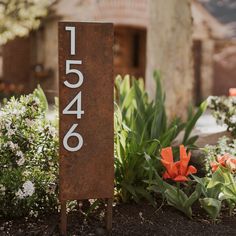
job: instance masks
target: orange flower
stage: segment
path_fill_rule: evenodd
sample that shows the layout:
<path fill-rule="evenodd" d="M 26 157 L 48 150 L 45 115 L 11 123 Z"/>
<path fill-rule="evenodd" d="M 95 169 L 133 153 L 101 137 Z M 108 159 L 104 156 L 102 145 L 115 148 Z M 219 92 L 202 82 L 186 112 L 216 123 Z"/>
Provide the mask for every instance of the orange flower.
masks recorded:
<path fill-rule="evenodd" d="M 197 173 L 197 169 L 193 166 L 188 166 L 190 159 L 191 154 L 190 152 L 187 154 L 186 150 L 183 145 L 180 145 L 180 160 L 176 162 L 174 162 L 173 157 L 173 155 L 171 147 L 163 148 L 161 152 L 162 161 L 161 159 L 161 161 L 164 166 L 166 170 L 163 175 L 164 180 L 169 178 L 177 182 L 183 182 L 188 181 L 187 175 Z"/>
<path fill-rule="evenodd" d="M 229 96 L 236 96 L 236 88 L 230 88 L 229 91 Z"/>
<path fill-rule="evenodd" d="M 231 156 L 231 155 L 227 153 L 222 156 L 217 156 L 217 162 L 213 162 L 210 164 L 212 169 L 212 172 L 215 172 L 217 170 L 219 166 L 222 166 L 228 168 L 233 172 L 235 172 L 236 170 L 236 157 Z"/>

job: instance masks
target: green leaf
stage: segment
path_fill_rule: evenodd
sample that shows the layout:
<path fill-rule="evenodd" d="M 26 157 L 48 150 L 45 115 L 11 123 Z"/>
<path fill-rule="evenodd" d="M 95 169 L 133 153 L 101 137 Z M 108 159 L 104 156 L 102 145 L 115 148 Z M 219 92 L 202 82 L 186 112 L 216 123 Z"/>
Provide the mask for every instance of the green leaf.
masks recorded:
<path fill-rule="evenodd" d="M 156 70 L 155 70 L 153 74 L 154 79 L 156 83 L 156 94 L 155 99 L 156 103 L 164 100 L 164 95 L 162 90 L 161 79 L 160 72 Z"/>
<path fill-rule="evenodd" d="M 155 207 L 156 205 L 156 203 L 153 198 L 151 194 L 142 187 L 136 187 L 135 189 L 137 193 L 138 193 L 146 199 Z"/>
<path fill-rule="evenodd" d="M 204 101 L 200 106 L 198 110 L 194 116 L 187 122 L 184 136 L 183 141 L 182 143 L 185 144 L 191 133 L 197 121 L 200 117 L 205 111 L 207 107 L 207 101 Z"/>
<path fill-rule="evenodd" d="M 192 206 L 193 203 L 198 200 L 201 195 L 202 191 L 201 190 L 201 184 L 197 184 L 195 190 L 190 196 L 187 200 L 186 202 L 185 200 L 184 207 L 185 207 L 187 208 Z"/>
<path fill-rule="evenodd" d="M 39 84 L 37 87 L 37 89 L 35 89 L 33 93 L 40 101 L 41 106 L 43 107 L 44 111 L 47 111 L 48 109 L 48 102 L 45 94 L 43 90 Z"/>
<path fill-rule="evenodd" d="M 176 137 L 177 127 L 178 126 L 174 126 L 171 128 L 166 132 L 165 132 L 163 136 L 161 136 L 160 141 L 161 144 L 163 148 L 171 145 L 171 144 L 173 140 Z"/>
<path fill-rule="evenodd" d="M 196 135 L 191 137 L 186 141 L 185 145 L 188 145 L 186 146 L 192 145 L 196 142 L 199 137 L 200 136 Z"/>
<path fill-rule="evenodd" d="M 219 214 L 219 213 L 221 209 L 221 201 L 218 200 L 213 198 L 202 198 L 204 199 L 199 199 L 199 200 L 201 204 L 201 205 L 206 212 L 212 217 L 210 218 L 216 219 Z"/>

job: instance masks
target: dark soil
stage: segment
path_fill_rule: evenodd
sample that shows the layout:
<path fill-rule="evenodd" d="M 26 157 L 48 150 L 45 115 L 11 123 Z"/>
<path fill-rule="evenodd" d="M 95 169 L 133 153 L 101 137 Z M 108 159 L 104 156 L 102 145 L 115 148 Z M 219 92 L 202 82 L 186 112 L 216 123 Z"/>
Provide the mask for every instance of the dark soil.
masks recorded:
<path fill-rule="evenodd" d="M 193 216 L 193 220 L 190 220 L 179 212 L 172 208 L 167 206 L 159 207 L 159 209 L 155 209 L 147 203 L 143 203 L 138 205 L 134 204 L 124 204 L 118 205 L 113 208 L 113 224 L 112 235 L 143 235 L 155 235 L 162 236 L 166 235 L 170 236 L 180 235 L 178 236 L 196 235 L 223 236 L 232 235 L 232 236 L 236 235 L 236 216 L 227 217 L 226 212 L 217 222 L 213 222 L 206 217 L 199 209 L 198 214 Z M 59 235 L 58 223 L 59 221 L 59 214 L 54 214 L 56 215 L 45 216 L 38 219 L 29 219 L 25 218 L 9 221 L 0 220 L 0 235 L 3 236 L 7 235 L 22 236 L 33 235 L 31 236 Z M 86 219 L 81 212 L 78 211 L 70 213 L 68 219 L 68 235 L 82 235 L 86 236 L 99 235 L 105 235 L 105 231 L 103 227 L 104 223 L 104 210 L 96 210 L 96 212 Z"/>

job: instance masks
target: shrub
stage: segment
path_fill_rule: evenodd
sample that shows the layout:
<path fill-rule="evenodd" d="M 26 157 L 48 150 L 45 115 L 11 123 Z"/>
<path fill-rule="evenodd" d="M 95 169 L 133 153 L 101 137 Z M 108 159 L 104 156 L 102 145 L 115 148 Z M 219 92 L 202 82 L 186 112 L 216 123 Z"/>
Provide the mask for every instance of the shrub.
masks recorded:
<path fill-rule="evenodd" d="M 218 124 L 224 124 L 227 126 L 227 130 L 231 133 L 233 137 L 236 137 L 236 97 L 219 97 L 215 96 L 213 97 L 209 97 L 208 102 L 208 106 L 212 111 L 213 116 L 216 118 Z"/>
<path fill-rule="evenodd" d="M 0 112 L 0 202 L 0 216 L 13 217 L 27 215 L 32 215 L 36 216 L 39 213 L 44 213 L 50 210 L 55 210 L 57 207 L 57 199 L 58 151 L 58 142 L 57 127 L 46 119 L 47 103 L 44 93 L 40 87 L 31 94 L 27 96 L 21 96 L 18 100 L 13 97 L 3 106 Z"/>

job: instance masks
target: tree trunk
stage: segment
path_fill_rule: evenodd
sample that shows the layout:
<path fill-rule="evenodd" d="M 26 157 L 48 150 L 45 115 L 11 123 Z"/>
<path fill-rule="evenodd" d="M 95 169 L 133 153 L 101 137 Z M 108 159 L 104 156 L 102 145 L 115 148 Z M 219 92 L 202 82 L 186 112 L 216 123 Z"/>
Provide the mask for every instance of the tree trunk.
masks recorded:
<path fill-rule="evenodd" d="M 172 117 L 177 114 L 182 117 L 186 117 L 186 109 L 192 101 L 193 96 L 192 91 L 194 79 L 193 80 L 192 55 L 192 31 L 191 0 L 150 0 L 149 3 L 150 21 L 148 30 L 147 47 L 147 65 L 146 86 L 151 96 L 154 97 L 155 90 L 155 86 L 152 74 L 155 69 L 160 70 L 163 81 L 164 88 L 166 92 L 166 105 L 168 114 Z"/>

